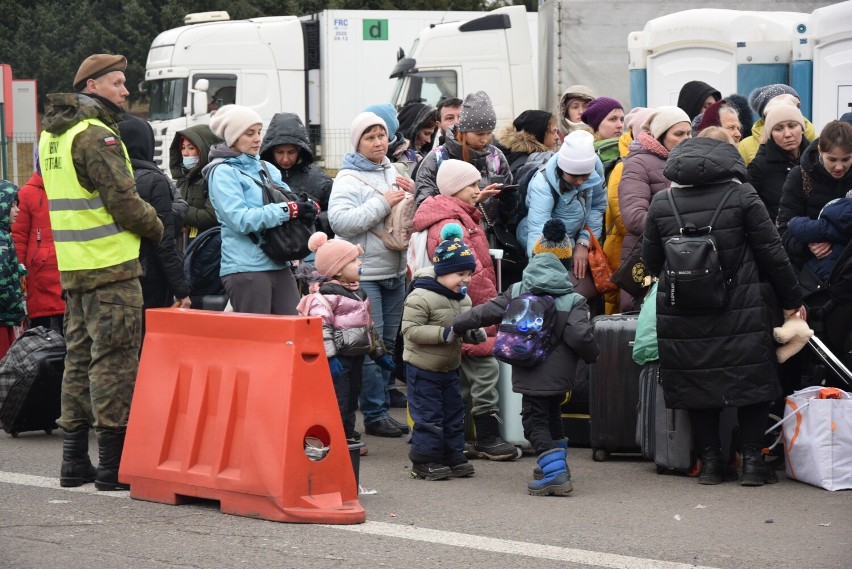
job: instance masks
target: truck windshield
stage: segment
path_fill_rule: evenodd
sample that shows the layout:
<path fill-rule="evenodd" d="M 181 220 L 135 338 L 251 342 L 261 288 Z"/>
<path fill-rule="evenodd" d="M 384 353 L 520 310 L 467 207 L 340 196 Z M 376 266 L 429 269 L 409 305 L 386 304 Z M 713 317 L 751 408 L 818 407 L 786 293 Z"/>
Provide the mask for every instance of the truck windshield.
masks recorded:
<path fill-rule="evenodd" d="M 181 117 L 186 103 L 187 85 L 187 78 L 166 79 L 149 81 L 145 84 L 150 97 L 150 103 L 149 120 L 171 120 Z"/>
<path fill-rule="evenodd" d="M 443 70 L 439 71 L 428 71 L 411 73 L 400 79 L 395 92 L 395 99 L 398 105 L 402 106 L 410 102 L 421 102 L 435 107 L 441 98 L 458 97 L 457 77 L 456 72 L 451 70 Z M 408 81 L 407 89 L 402 85 L 402 81 Z"/>

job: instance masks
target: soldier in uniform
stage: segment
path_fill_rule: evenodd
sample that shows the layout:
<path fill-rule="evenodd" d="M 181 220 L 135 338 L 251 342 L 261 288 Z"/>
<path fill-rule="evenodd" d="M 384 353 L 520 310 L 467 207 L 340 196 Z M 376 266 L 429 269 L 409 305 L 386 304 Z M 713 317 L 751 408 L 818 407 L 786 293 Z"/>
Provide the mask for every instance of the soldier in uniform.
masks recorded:
<path fill-rule="evenodd" d="M 143 300 L 139 278 L 143 271 L 139 262 L 140 236 L 159 243 L 164 230 L 155 210 L 138 196 L 129 158 L 116 129 L 123 102 L 129 93 L 125 87 L 126 58 L 120 55 L 96 54 L 83 61 L 74 79 L 75 93 L 49 94 L 39 151 L 62 285 L 66 295 L 65 323 L 67 350 L 62 386 L 60 427 L 64 436 L 60 486 L 73 487 L 94 481 L 98 490 L 129 489 L 118 481 L 118 472 L 138 364 Z M 95 470 L 88 456 L 88 428 L 96 428 L 99 450 L 99 465 Z"/>

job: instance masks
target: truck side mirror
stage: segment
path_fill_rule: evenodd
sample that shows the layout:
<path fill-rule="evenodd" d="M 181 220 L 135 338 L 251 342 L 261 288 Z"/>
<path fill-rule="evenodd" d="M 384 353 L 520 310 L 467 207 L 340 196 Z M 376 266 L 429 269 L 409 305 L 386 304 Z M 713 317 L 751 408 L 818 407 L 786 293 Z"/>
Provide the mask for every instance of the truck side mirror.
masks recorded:
<path fill-rule="evenodd" d="M 192 116 L 199 116 L 207 113 L 207 91 L 209 87 L 209 81 L 206 79 L 198 79 L 195 84 L 193 89 L 190 90 L 192 97 Z"/>

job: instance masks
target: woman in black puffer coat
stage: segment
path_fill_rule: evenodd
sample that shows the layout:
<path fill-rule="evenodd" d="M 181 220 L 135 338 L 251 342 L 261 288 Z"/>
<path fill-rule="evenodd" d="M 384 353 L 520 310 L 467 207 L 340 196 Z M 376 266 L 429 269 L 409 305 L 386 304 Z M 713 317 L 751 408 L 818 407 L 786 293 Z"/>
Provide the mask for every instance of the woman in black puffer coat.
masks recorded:
<path fill-rule="evenodd" d="M 183 258 L 175 242 L 175 236 L 180 230 L 180 222 L 176 223 L 173 209 L 174 187 L 154 162 L 155 141 L 153 132 L 147 122 L 135 116 L 125 115 L 118 127 L 132 165 L 137 190 L 140 197 L 154 207 L 164 226 L 163 239 L 157 244 L 142 238 L 139 259 L 143 269 L 143 275 L 140 279 L 145 309 L 170 307 L 176 298 L 181 308 L 189 308 L 191 303 L 189 298 L 190 290 L 183 271 Z"/>
<path fill-rule="evenodd" d="M 755 157 L 747 166 L 748 180 L 755 189 L 768 210 L 770 219 L 776 220 L 783 186 L 790 171 L 799 164 L 803 152 L 807 149 L 809 142 L 804 136 L 805 120 L 798 109 L 790 104 L 771 109 L 767 114 L 762 140 Z"/>
<path fill-rule="evenodd" d="M 764 464 L 761 450 L 770 404 L 780 395 L 775 349 L 771 333 L 775 315 L 773 292 L 788 318 L 798 314 L 803 302 L 794 273 L 778 234 L 754 188 L 746 182 L 746 167 L 736 147 L 707 137 L 685 140 L 670 153 L 664 173 L 673 183 L 673 189 L 655 194 L 648 211 L 643 244 L 643 256 L 653 274 L 662 276 L 656 301 L 661 376 L 667 408 L 688 409 L 702 461 L 700 484 L 717 484 L 730 475 L 722 464 L 719 418 L 722 407 L 737 407 L 743 452 L 743 485 L 760 485 L 777 481 L 773 471 Z M 733 186 L 737 188 L 728 198 L 713 229 L 722 268 L 731 279 L 728 304 L 720 310 L 692 310 L 667 306 L 665 293 L 664 242 L 680 233 L 666 194 L 671 191 L 684 223 L 692 222 L 698 227 L 706 226 L 725 193 Z"/>
<path fill-rule="evenodd" d="M 261 159 L 273 164 L 279 169 L 282 179 L 293 193 L 305 192 L 320 205 L 321 212 L 316 223 L 316 229 L 325 233 L 330 238 L 335 237 L 328 221 L 327 209 L 333 181 L 323 168 L 314 162 L 314 156 L 306 128 L 299 117 L 293 113 L 276 113 L 272 118 L 262 141 L 260 153 Z"/>

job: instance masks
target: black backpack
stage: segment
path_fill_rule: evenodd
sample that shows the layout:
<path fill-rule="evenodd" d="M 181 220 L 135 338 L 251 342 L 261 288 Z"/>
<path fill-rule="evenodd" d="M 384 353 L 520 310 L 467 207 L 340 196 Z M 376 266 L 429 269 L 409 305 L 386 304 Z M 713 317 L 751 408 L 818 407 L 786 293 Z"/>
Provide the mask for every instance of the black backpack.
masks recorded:
<path fill-rule="evenodd" d="M 735 271 L 731 271 L 731 278 L 726 278 L 720 262 L 715 239 L 711 233 L 724 205 L 737 186 L 733 186 L 724 194 L 707 226 L 698 228 L 692 222 L 684 223 L 675 205 L 672 188 L 665 191 L 680 231 L 680 235 L 668 239 L 663 246 L 665 260 L 662 287 L 665 292 L 666 306 L 687 309 L 720 309 L 726 306 L 728 301 L 728 287 Z"/>
<path fill-rule="evenodd" d="M 514 180 L 518 185 L 518 189 L 519 203 L 514 215 L 517 224 L 527 216 L 528 212 L 528 208 L 526 204 L 526 199 L 528 191 L 528 186 L 533 177 L 539 172 L 544 171 L 549 160 L 552 156 L 554 152 L 539 152 L 530 155 L 526 163 L 518 168 L 514 176 Z"/>
<path fill-rule="evenodd" d="M 186 250 L 184 260 L 184 275 L 193 296 L 216 295 L 225 295 L 225 290 L 219 275 L 221 260 L 221 226 L 215 226 L 200 233 L 190 244 Z"/>

